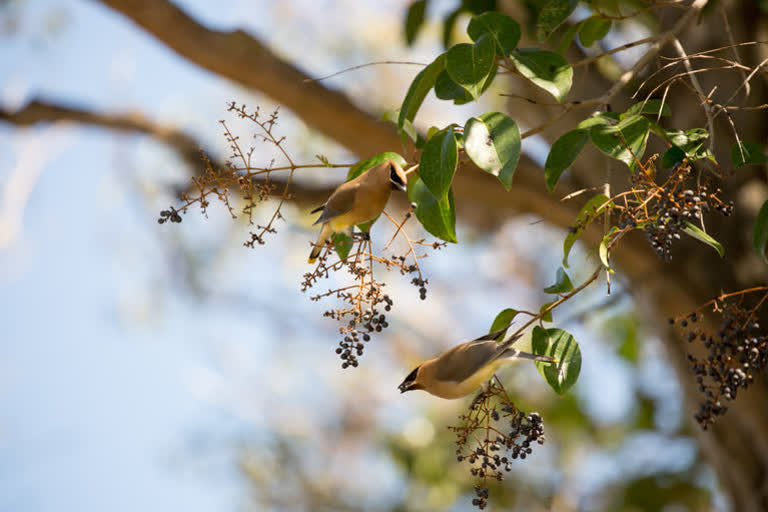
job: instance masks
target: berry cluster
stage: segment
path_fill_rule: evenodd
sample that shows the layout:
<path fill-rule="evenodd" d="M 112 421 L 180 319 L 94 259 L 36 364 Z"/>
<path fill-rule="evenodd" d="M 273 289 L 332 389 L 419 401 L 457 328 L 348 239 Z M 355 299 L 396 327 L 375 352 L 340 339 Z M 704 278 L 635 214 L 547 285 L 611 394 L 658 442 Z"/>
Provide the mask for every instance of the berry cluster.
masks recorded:
<path fill-rule="evenodd" d="M 411 283 L 415 286 L 419 287 L 420 300 L 425 300 L 427 293 L 426 285 L 428 284 L 428 279 L 423 279 L 419 277 L 411 279 Z"/>
<path fill-rule="evenodd" d="M 537 413 L 526 414 L 515 406 L 499 381 L 495 377 L 489 385 L 471 404 L 468 413 L 460 416 L 461 425 L 448 427 L 457 434 L 457 461 L 461 462 L 466 461 L 470 466 L 470 473 L 478 479 L 475 489 L 476 497 L 472 500 L 472 504 L 482 510 L 487 506 L 489 494 L 487 483 L 488 479 L 503 481 L 503 472 L 511 471 L 511 461 L 518 458 L 523 459 L 532 454 L 532 444 L 543 444 L 545 440 L 542 419 Z"/>
<path fill-rule="evenodd" d="M 723 317 L 719 328 L 714 334 L 695 328 L 700 316 L 695 312 L 679 321 L 679 325 L 688 331 L 687 338 L 688 343 L 699 342 L 706 350 L 706 354 L 697 356 L 691 353 L 687 355 L 690 369 L 695 375 L 699 390 L 704 396 L 694 417 L 703 429 L 716 421 L 717 417 L 724 415 L 728 408 L 725 404 L 736 399 L 739 389 L 745 389 L 753 382 L 756 375 L 768 371 L 768 333 L 755 318 L 755 309 L 744 308 L 740 301 L 714 301 L 716 309 Z"/>
<path fill-rule="evenodd" d="M 703 214 L 712 211 L 728 216 L 733 212 L 733 203 L 724 203 L 719 197 L 722 191 L 718 188 L 713 192 L 705 185 L 686 185 L 694 182 L 691 166 L 679 165 L 665 182 L 660 185 L 654 180 L 655 173 L 646 171 L 633 176 L 632 189 L 632 199 L 626 199 L 626 207 L 622 208 L 618 226 L 621 230 L 643 229 L 650 244 L 659 257 L 667 261 L 672 260 L 671 248 L 674 241 L 681 239 L 681 233 L 690 225 L 699 225 Z"/>
<path fill-rule="evenodd" d="M 182 223 L 182 218 L 177 210 L 171 205 L 169 210 L 163 210 L 160 212 L 160 216 L 157 220 L 160 225 L 168 221 L 175 223 Z"/>

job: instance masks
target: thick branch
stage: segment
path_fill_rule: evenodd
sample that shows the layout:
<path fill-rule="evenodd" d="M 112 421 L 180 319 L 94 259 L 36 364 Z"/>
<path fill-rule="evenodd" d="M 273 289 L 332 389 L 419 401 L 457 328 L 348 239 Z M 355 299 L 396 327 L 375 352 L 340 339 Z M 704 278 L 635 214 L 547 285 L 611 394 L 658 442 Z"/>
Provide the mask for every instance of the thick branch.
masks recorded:
<path fill-rule="evenodd" d="M 288 62 L 278 57 L 258 40 L 241 30 L 224 32 L 212 30 L 202 25 L 170 2 L 163 0 L 99 0 L 104 4 L 121 13 L 188 61 L 249 88 L 257 89 L 291 110 L 309 125 L 361 156 L 366 156 L 385 151 L 402 151 L 402 145 L 392 124 L 380 121 L 357 107 L 342 93 L 329 89 L 317 82 L 304 82 L 310 77 Z"/>

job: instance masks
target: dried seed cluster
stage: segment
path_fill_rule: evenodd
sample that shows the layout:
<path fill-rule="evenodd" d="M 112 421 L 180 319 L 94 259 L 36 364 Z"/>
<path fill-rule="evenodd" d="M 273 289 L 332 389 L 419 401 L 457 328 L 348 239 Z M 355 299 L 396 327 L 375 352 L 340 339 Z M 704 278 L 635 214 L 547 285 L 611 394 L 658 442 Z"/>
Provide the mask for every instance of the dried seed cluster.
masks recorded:
<path fill-rule="evenodd" d="M 531 454 L 534 444 L 543 444 L 545 439 L 541 417 L 535 412 L 527 414 L 516 407 L 498 380 L 495 377 L 488 387 L 471 404 L 467 413 L 459 416 L 460 425 L 447 427 L 457 434 L 456 453 L 458 462 L 465 462 L 470 465 L 470 472 L 477 480 L 475 487 L 476 497 L 472 500 L 472 504 L 482 510 L 487 506 L 489 495 L 487 484 L 488 479 L 499 481 L 503 480 L 503 472 L 511 471 L 511 462 L 515 459 L 524 459 Z"/>
<path fill-rule="evenodd" d="M 689 343 L 697 342 L 706 349 L 706 355 L 698 357 L 690 352 L 687 356 L 690 370 L 695 375 L 699 390 L 703 394 L 703 398 L 694 417 L 704 430 L 718 418 L 727 412 L 727 403 L 736 399 L 739 390 L 748 388 L 758 374 L 768 372 L 768 333 L 755 318 L 755 310 L 743 307 L 742 300 L 730 301 L 715 302 L 715 307 L 722 317 L 719 329 L 714 334 L 697 328 L 700 315 L 695 312 L 680 320 L 679 325 L 687 331 L 686 338 Z"/>

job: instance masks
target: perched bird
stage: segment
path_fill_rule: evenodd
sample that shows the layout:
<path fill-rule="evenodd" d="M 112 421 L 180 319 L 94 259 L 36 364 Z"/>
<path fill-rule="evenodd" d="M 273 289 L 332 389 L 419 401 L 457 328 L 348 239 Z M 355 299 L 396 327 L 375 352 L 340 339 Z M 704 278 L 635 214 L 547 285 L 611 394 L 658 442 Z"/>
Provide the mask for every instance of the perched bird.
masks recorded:
<path fill-rule="evenodd" d="M 345 231 L 354 226 L 374 219 L 382 212 L 389 198 L 392 188 L 406 191 L 407 177 L 401 166 L 389 159 L 368 170 L 359 176 L 341 185 L 332 193 L 327 202 L 310 213 L 315 213 L 322 210 L 321 216 L 312 225 L 321 224 L 322 228 L 308 259 L 308 263 L 313 264 L 321 252 L 325 242 L 333 232 Z"/>
<path fill-rule="evenodd" d="M 524 359 L 552 363 L 556 362 L 553 358 L 519 351 L 511 346 L 521 337 L 521 333 L 505 341 L 495 341 L 499 336 L 503 335 L 507 327 L 476 339 L 456 346 L 446 351 L 437 357 L 424 362 L 413 370 L 398 387 L 401 393 L 412 390 L 424 390 L 431 394 L 442 398 L 451 399 L 459 398 L 470 394 L 491 377 L 499 367 L 517 359 Z"/>

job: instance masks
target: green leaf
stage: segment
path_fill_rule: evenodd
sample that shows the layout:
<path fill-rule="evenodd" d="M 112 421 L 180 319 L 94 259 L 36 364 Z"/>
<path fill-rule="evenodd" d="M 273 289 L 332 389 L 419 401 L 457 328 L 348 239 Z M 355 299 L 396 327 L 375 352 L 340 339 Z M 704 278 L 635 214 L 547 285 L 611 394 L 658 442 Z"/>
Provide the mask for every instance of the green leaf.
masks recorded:
<path fill-rule="evenodd" d="M 550 324 L 553 320 L 552 315 L 552 311 L 550 310 L 543 314 L 542 318 L 540 319 L 544 322 L 550 322 Z M 539 312 L 541 313 L 551 306 L 554 302 L 555 301 L 551 302 L 548 302 L 541 305 Z"/>
<path fill-rule="evenodd" d="M 462 105 L 470 102 L 474 99 L 470 93 L 463 87 L 451 79 L 450 75 L 444 70 L 438 75 L 434 87 L 437 98 L 444 100 L 453 100 L 455 105 Z"/>
<path fill-rule="evenodd" d="M 683 230 L 683 232 L 696 239 L 707 244 L 716 250 L 721 258 L 724 256 L 724 249 L 720 243 L 718 242 L 708 234 L 696 226 L 686 221 Z"/>
<path fill-rule="evenodd" d="M 655 99 L 651 99 L 644 102 L 640 102 L 633 105 L 623 113 L 620 116 L 620 120 L 637 114 L 650 114 L 656 116 L 660 115 L 666 117 L 671 115 L 671 110 L 666 103 L 662 104 L 661 100 Z"/>
<path fill-rule="evenodd" d="M 591 47 L 595 42 L 604 38 L 610 30 L 612 25 L 612 21 L 598 16 L 593 16 L 582 22 L 582 26 L 579 32 L 579 37 L 581 44 L 585 47 Z"/>
<path fill-rule="evenodd" d="M 511 188 L 514 173 L 518 163 L 521 149 L 521 141 L 519 129 L 515 121 L 504 114 L 497 112 L 488 112 L 468 120 L 464 130 L 464 145 L 466 153 L 479 168 L 497 177 L 507 191 Z"/>
<path fill-rule="evenodd" d="M 615 232 L 619 230 L 617 226 L 612 226 L 608 232 L 603 238 L 600 244 L 598 252 L 601 261 L 607 270 L 613 273 L 613 271 L 611 268 L 609 260 L 609 249 L 608 244 L 610 243 Z"/>
<path fill-rule="evenodd" d="M 746 165 L 752 164 L 759 165 L 768 162 L 762 145 L 754 142 L 741 141 L 737 144 L 732 145 L 731 150 L 731 159 L 733 166 L 737 168 Z"/>
<path fill-rule="evenodd" d="M 551 148 L 545 164 L 545 180 L 548 191 L 553 192 L 563 172 L 572 165 L 576 158 L 583 148 L 589 137 L 588 131 L 584 129 L 578 129 L 567 132 L 555 141 Z"/>
<path fill-rule="evenodd" d="M 345 259 L 349 254 L 351 250 L 353 243 L 353 239 L 349 236 L 343 232 L 338 232 L 333 234 L 332 238 L 332 242 L 335 249 L 340 259 Z"/>
<path fill-rule="evenodd" d="M 573 225 L 569 228 L 569 232 L 564 241 L 564 255 L 562 263 L 565 268 L 569 268 L 567 260 L 571 249 L 574 244 L 580 237 L 586 227 L 607 208 L 613 206 L 610 200 L 603 194 L 597 194 L 588 201 L 581 209 Z"/>
<path fill-rule="evenodd" d="M 455 222 L 455 208 L 452 190 L 449 190 L 447 196 L 438 201 L 428 189 L 420 177 L 409 179 L 408 190 L 409 201 L 416 204 L 415 213 L 416 217 L 425 229 L 433 235 L 448 242 L 456 243 Z"/>
<path fill-rule="evenodd" d="M 426 0 L 419 0 L 411 3 L 411 4 L 407 12 L 405 24 L 405 38 L 408 46 L 412 45 L 420 29 L 423 25 L 425 20 Z"/>
<path fill-rule="evenodd" d="M 624 162 L 633 170 L 637 160 L 642 159 L 650 128 L 649 120 L 641 115 L 633 115 L 622 120 L 616 125 L 605 125 L 595 126 L 590 129 L 590 137 L 594 145 L 602 152 L 610 157 Z"/>
<path fill-rule="evenodd" d="M 534 48 L 517 49 L 509 56 L 520 73 L 536 85 L 553 95 L 561 104 L 570 90 L 572 84 L 573 70 L 564 58 L 560 54 Z"/>
<path fill-rule="evenodd" d="M 408 121 L 412 122 L 425 97 L 435 84 L 436 79 L 439 74 L 445 67 L 445 54 L 442 54 L 420 72 L 416 76 L 412 82 L 401 106 L 398 121 L 398 130 L 402 133 L 405 122 Z"/>
<path fill-rule="evenodd" d="M 606 114 L 611 114 L 613 113 L 597 112 L 590 117 L 582 121 L 577 125 L 577 129 L 587 129 L 591 128 L 595 126 L 608 125 L 612 125 L 615 123 L 612 121 L 618 121 L 618 119 L 614 119 Z"/>
<path fill-rule="evenodd" d="M 494 332 L 503 328 L 510 326 L 515 317 L 518 313 L 516 309 L 507 308 L 498 313 L 494 320 L 490 329 L 488 333 Z M 506 334 L 506 330 L 501 334 L 500 334 L 499 338 L 503 338 Z"/>
<path fill-rule="evenodd" d="M 419 168 L 419 175 L 434 197 L 442 199 L 448 192 L 455 172 L 458 160 L 458 149 L 451 125 L 437 133 L 428 140 L 421 154 Z"/>
<path fill-rule="evenodd" d="M 368 159 L 360 161 L 351 167 L 347 175 L 346 181 L 349 181 L 355 178 L 371 168 L 384 162 L 387 160 L 391 160 L 397 163 L 401 166 L 405 166 L 407 162 L 400 154 L 393 152 L 383 152 Z"/>
<path fill-rule="evenodd" d="M 581 367 L 581 355 L 579 346 L 574 337 L 566 331 L 556 328 L 544 329 L 537 326 L 533 328 L 532 343 L 532 350 L 534 354 L 552 357 L 557 360 L 555 364 L 536 362 L 536 366 L 539 372 L 557 394 L 562 395 L 568 391 L 577 381 Z"/>
<path fill-rule="evenodd" d="M 519 24 L 511 18 L 495 12 L 486 12 L 471 19 L 467 28 L 467 33 L 473 41 L 477 41 L 481 37 L 487 34 L 494 40 L 496 47 L 496 54 L 503 56 L 508 56 L 516 47 L 519 41 L 521 33 Z"/>
<path fill-rule="evenodd" d="M 556 52 L 563 56 L 570 46 L 577 33 L 580 29 L 584 22 L 581 22 L 571 25 L 568 29 L 564 34 L 558 44 L 556 48 Z"/>
<path fill-rule="evenodd" d="M 676 146 L 672 146 L 663 154 L 659 162 L 659 168 L 664 169 L 670 169 L 680 163 L 684 160 L 686 156 L 685 151 Z"/>
<path fill-rule="evenodd" d="M 487 34 L 482 36 L 473 44 L 464 43 L 455 45 L 449 49 L 446 55 L 446 69 L 451 79 L 463 87 L 476 99 L 480 96 L 486 78 L 495 64 L 495 44 L 492 38 Z"/>
<path fill-rule="evenodd" d="M 755 250 L 763 259 L 767 264 L 768 262 L 768 201 L 767 200 L 762 206 L 757 216 L 753 233 L 753 245 Z"/>
<path fill-rule="evenodd" d="M 565 271 L 562 267 L 557 270 L 555 283 L 552 285 L 543 289 L 544 293 L 554 294 L 558 294 L 565 293 L 569 292 L 573 290 L 573 286 L 571 280 Z"/>
<path fill-rule="evenodd" d="M 575 8 L 578 2 L 575 0 L 548 0 L 542 7 L 539 12 L 536 29 L 536 36 L 539 41 L 543 41 L 549 38 L 552 34 L 562 23 L 566 21 Z"/>
<path fill-rule="evenodd" d="M 706 146 L 706 142 L 709 136 L 708 131 L 702 128 L 695 128 L 684 131 L 680 130 L 665 130 L 663 137 L 675 147 L 679 148 L 691 163 L 704 158 L 708 158 L 714 162 L 714 156 Z M 664 164 L 674 163 L 679 157 L 679 152 L 676 151 L 669 154 Z M 681 157 L 679 161 L 683 161 Z"/>

